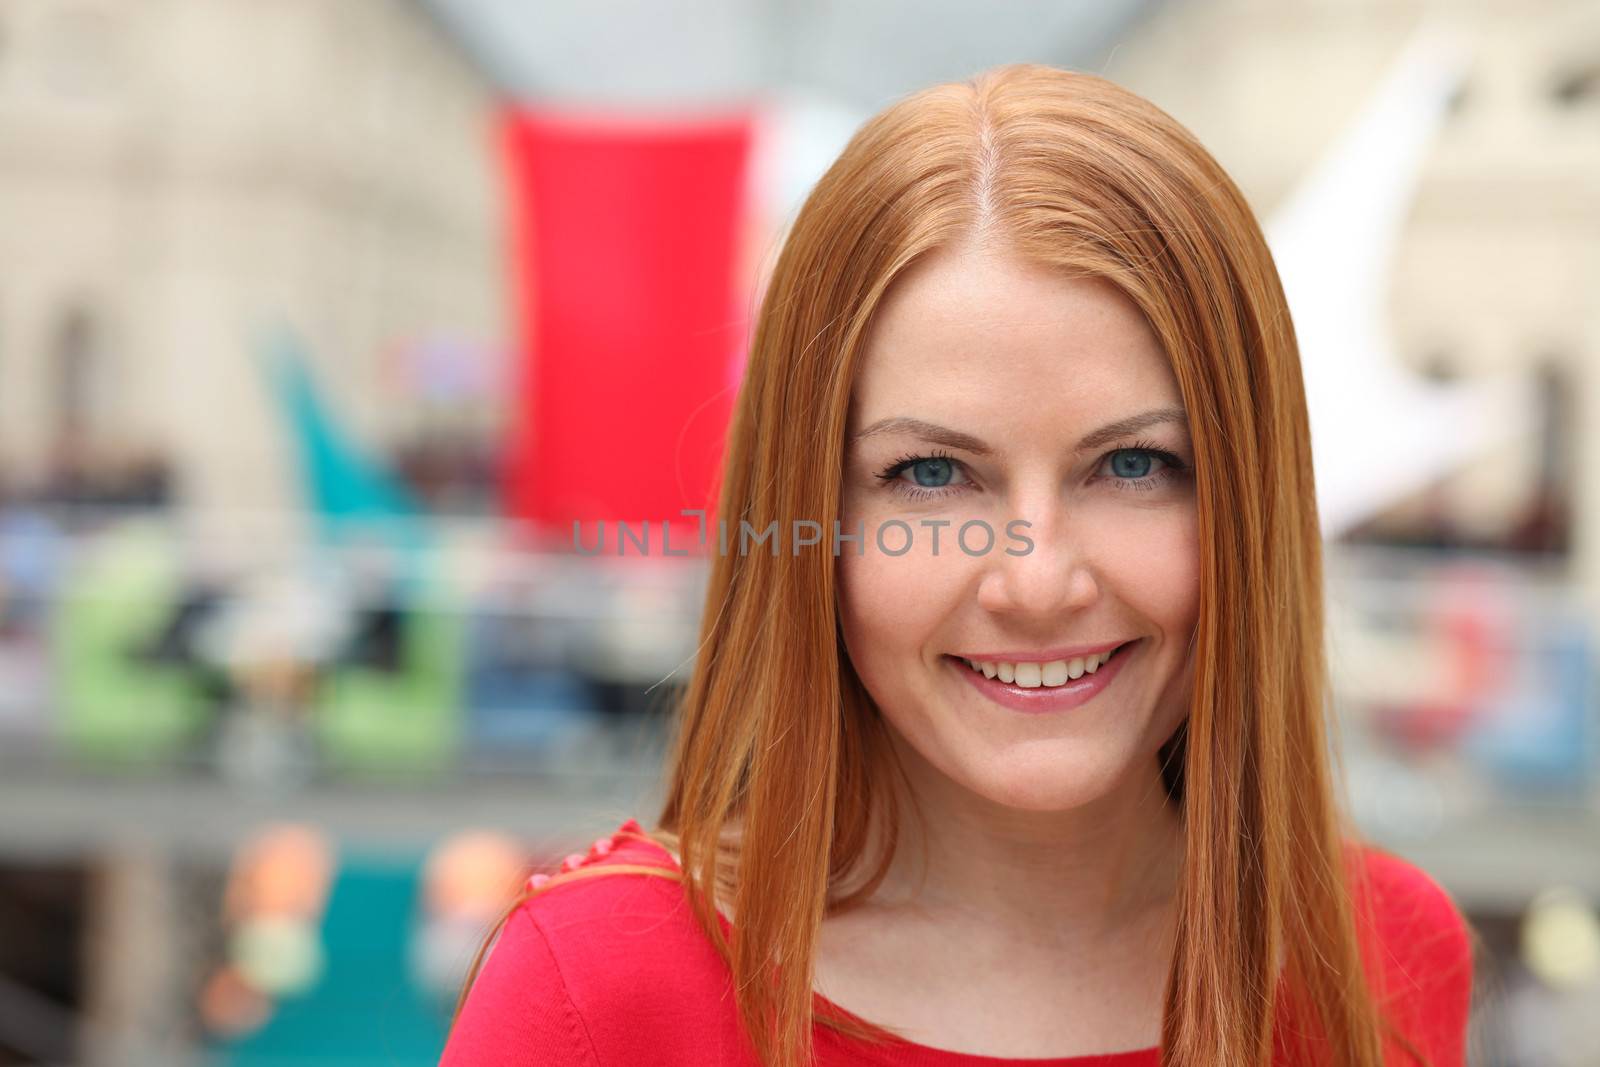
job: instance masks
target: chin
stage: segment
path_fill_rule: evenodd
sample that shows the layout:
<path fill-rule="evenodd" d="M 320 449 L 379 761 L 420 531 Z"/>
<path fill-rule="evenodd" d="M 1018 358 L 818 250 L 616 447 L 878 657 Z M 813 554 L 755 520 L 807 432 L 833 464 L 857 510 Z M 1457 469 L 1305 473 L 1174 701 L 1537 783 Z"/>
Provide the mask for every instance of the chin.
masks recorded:
<path fill-rule="evenodd" d="M 1068 811 L 1094 803 L 1112 791 L 1115 776 L 1111 771 L 1085 768 L 1079 761 L 1053 761 L 1048 765 L 1024 771 L 1014 766 L 995 769 L 991 772 L 975 769 L 966 776 L 966 787 L 990 802 L 1013 810 L 1044 813 Z"/>

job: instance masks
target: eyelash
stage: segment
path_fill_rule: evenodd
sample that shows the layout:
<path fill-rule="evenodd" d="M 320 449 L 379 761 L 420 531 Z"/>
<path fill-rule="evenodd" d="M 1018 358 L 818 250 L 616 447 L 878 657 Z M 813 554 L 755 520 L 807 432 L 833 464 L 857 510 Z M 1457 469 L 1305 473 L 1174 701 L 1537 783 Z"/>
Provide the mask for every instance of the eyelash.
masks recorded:
<path fill-rule="evenodd" d="M 1156 474 L 1142 478 L 1123 478 L 1108 476 L 1109 480 L 1118 484 L 1118 491 L 1127 492 L 1150 491 L 1175 478 L 1187 474 L 1189 469 L 1178 456 L 1148 441 L 1141 441 L 1113 449 L 1101 456 L 1096 466 L 1097 471 L 1111 456 L 1125 452 L 1146 453 L 1161 461 L 1163 469 Z M 941 450 L 929 453 L 904 455 L 876 475 L 889 488 L 913 500 L 927 500 L 946 496 L 966 490 L 963 486 L 930 487 L 916 486 L 901 479 L 899 475 L 917 463 L 927 460 L 942 459 L 960 467 L 959 461 Z"/>

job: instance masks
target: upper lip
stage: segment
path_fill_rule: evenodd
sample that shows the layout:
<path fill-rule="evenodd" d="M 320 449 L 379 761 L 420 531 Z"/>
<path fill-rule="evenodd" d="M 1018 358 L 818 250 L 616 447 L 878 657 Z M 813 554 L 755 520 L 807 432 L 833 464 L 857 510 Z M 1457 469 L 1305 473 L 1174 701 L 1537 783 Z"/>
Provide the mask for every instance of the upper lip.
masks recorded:
<path fill-rule="evenodd" d="M 1063 660 L 1067 661 L 1113 650 L 1129 642 L 1125 640 L 1088 645 L 1064 647 L 1035 651 L 977 652 L 963 652 L 953 654 L 960 658 L 986 662 L 1031 663 L 1045 663 Z"/>

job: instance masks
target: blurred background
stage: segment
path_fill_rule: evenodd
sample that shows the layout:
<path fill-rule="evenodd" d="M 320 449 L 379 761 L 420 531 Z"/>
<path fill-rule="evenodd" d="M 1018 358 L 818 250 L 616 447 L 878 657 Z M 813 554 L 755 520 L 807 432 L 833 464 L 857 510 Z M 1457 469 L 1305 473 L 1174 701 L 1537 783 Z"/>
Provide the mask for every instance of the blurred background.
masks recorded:
<path fill-rule="evenodd" d="M 689 531 L 669 552 L 658 525 L 705 503 L 762 283 L 801 198 L 864 118 L 905 92 L 1018 59 L 1098 72 L 1147 96 L 1191 128 L 1235 177 L 1267 227 L 1301 335 L 1329 560 L 1330 643 L 1345 783 L 1364 829 L 1444 884 L 1482 935 L 1471 1062 L 1538 1067 L 1600 1065 L 1600 477 L 1600 371 L 1600 2 L 1359 0 L 853 0 L 590 0 L 6 0 L 0 7 L 0 1065 L 433 1065 L 467 962 L 511 886 L 631 816 L 652 817 L 670 699 L 688 676 L 706 561 Z M 620 521 L 647 532 L 618 554 Z"/>

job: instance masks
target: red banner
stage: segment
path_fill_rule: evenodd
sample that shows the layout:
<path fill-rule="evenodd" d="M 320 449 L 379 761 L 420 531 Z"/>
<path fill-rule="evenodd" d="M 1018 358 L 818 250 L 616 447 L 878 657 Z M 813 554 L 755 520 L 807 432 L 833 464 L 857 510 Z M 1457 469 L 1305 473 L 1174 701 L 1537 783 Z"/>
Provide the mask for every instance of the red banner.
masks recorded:
<path fill-rule="evenodd" d="M 730 383 L 746 337 L 747 313 L 737 274 L 746 207 L 746 170 L 752 127 L 750 116 L 689 124 L 588 120 L 517 109 L 503 117 L 502 140 L 509 181 L 512 276 L 519 337 L 504 472 L 504 505 L 508 517 L 540 524 L 559 537 L 569 537 L 574 519 L 592 539 L 596 520 L 676 520 L 682 508 L 711 507 L 710 495 L 734 396 Z"/>

